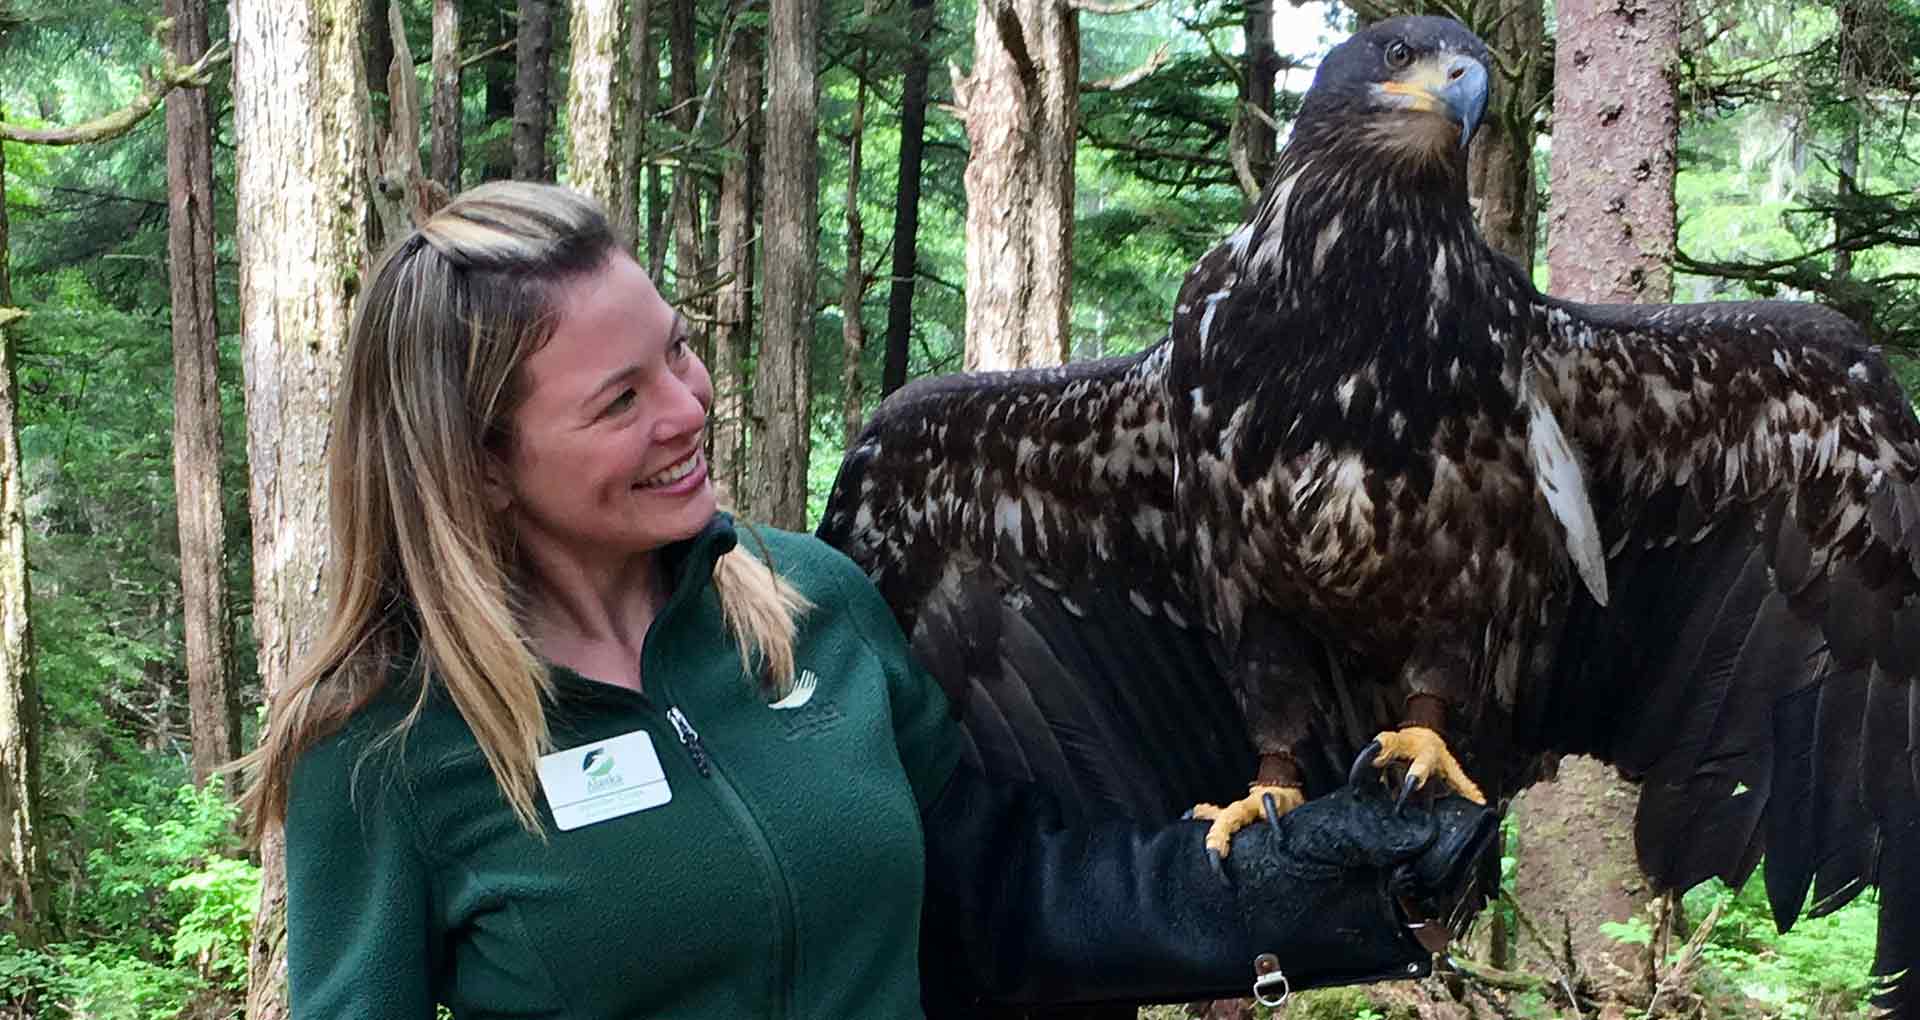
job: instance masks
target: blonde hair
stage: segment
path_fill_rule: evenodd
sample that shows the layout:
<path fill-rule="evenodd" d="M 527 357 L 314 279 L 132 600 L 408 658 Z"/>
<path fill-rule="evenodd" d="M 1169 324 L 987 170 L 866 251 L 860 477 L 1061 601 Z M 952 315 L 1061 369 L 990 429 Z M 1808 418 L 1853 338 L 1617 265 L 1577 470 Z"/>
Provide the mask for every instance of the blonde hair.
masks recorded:
<path fill-rule="evenodd" d="M 420 685 L 409 713 L 386 737 L 400 737 L 421 715 L 431 681 L 442 686 L 472 732 L 507 802 L 526 830 L 542 831 L 535 810 L 536 760 L 551 745 L 543 705 L 552 683 L 524 627 L 510 527 L 483 497 L 485 464 L 511 440 L 509 419 L 520 398 L 520 365 L 554 333 L 562 285 L 601 268 L 621 246 L 596 203 L 563 187 L 501 181 L 465 192 L 387 252 L 360 300 L 334 409 L 329 469 L 331 526 L 329 611 L 322 638 L 271 702 L 262 744 L 238 764 L 253 778 L 241 801 L 256 838 L 284 820 L 294 760 L 376 697 L 408 661 Z M 808 604 L 768 563 L 756 561 L 741 546 L 718 559 L 712 580 L 747 673 L 758 673 L 776 697 L 792 684 L 794 621 Z"/>

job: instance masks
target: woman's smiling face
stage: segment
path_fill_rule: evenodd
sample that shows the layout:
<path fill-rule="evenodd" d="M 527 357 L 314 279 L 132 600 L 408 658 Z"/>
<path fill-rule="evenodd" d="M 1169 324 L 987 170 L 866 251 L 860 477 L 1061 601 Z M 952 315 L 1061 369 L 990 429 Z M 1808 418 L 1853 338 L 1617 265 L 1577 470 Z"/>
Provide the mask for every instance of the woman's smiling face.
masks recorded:
<path fill-rule="evenodd" d="M 711 377 L 688 343 L 687 324 L 659 294 L 645 272 L 632 258 L 616 251 L 600 269 L 563 285 L 556 302 L 560 318 L 552 337 L 520 365 L 522 398 L 512 417 L 512 437 L 491 494 L 494 504 L 510 514 L 519 547 L 537 563 L 565 562 L 591 570 L 699 533 L 717 509 L 703 450 L 706 417 L 713 398 Z"/>

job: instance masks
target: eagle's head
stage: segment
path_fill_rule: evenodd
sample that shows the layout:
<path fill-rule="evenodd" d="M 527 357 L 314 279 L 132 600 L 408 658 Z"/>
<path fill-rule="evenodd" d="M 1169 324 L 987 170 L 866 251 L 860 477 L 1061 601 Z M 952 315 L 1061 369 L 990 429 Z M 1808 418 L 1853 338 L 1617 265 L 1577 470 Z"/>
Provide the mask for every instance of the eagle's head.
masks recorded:
<path fill-rule="evenodd" d="M 1416 173 L 1465 168 L 1464 152 L 1487 107 L 1489 50 L 1481 40 L 1455 20 L 1437 17 L 1411 16 L 1388 19 L 1365 29 L 1332 50 L 1321 63 L 1300 111 L 1288 148 L 1319 152 L 1337 150 L 1374 165 L 1397 166 Z"/>

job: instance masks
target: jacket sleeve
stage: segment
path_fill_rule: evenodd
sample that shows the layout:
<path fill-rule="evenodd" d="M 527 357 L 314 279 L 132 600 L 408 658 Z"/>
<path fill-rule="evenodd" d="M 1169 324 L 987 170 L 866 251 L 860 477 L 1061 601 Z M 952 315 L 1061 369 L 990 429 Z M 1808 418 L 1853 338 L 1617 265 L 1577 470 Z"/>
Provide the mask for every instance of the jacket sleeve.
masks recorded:
<path fill-rule="evenodd" d="M 381 763 L 391 760 L 385 747 L 360 760 L 360 743 L 343 733 L 322 742 L 302 756 L 294 768 L 284 832 L 287 876 L 287 947 L 291 1008 L 294 1020 L 339 1020 L 370 1017 L 429 1020 L 436 1014 L 430 977 L 435 955 L 429 929 L 432 877 L 417 844 L 405 794 Z"/>

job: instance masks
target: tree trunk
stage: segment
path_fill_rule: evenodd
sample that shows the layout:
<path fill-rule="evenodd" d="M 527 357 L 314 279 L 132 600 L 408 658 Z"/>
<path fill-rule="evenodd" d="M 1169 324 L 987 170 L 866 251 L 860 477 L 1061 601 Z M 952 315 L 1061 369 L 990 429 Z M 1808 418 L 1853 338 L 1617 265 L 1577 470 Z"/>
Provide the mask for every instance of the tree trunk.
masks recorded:
<path fill-rule="evenodd" d="M 966 127 L 971 149 L 966 170 L 966 369 L 970 371 L 1061 364 L 1069 344 L 1074 175 L 1079 65 L 1077 14 L 1066 0 L 981 0 L 975 25 L 975 56 L 972 74 L 953 79 L 955 101 Z"/>
<path fill-rule="evenodd" d="M 22 468 L 16 419 L 17 393 L 10 323 L 15 318 L 9 274 L 8 220 L 4 201 L 0 201 L 0 917 L 6 918 L 3 929 L 28 945 L 39 945 L 45 909 L 45 849 L 39 827 L 40 766 L 39 701 L 32 665 Z M 5 191 L 4 146 L 0 146 L 0 197 Z"/>
<path fill-rule="evenodd" d="M 567 102 L 568 184 L 600 202 L 619 225 L 622 195 L 632 195 L 630 181 L 623 176 L 618 139 L 623 126 L 619 65 L 623 50 L 624 23 L 620 0 L 573 0 Z"/>
<path fill-rule="evenodd" d="M 227 675 L 226 592 L 224 577 L 224 516 L 220 472 L 223 451 L 216 312 L 212 149 L 208 98 L 205 89 L 178 89 L 167 97 L 169 209 L 169 260 L 174 368 L 174 463 L 194 783 L 199 785 L 239 753 L 237 706 Z M 165 16 L 173 21 L 171 46 L 176 60 L 189 64 L 209 47 L 206 0 L 166 0 Z"/>
<path fill-rule="evenodd" d="M 859 433 L 863 418 L 862 383 L 862 362 L 866 341 L 866 331 L 862 316 L 866 284 L 864 265 L 864 231 L 859 202 L 867 95 L 868 51 L 863 47 L 857 57 L 856 89 L 848 140 L 848 163 L 844 210 L 846 238 L 841 304 L 843 349 L 842 370 L 842 411 L 844 444 L 851 448 Z"/>
<path fill-rule="evenodd" d="M 1638 789 L 1618 778 L 1612 768 L 1590 758 L 1569 756 L 1561 760 L 1556 778 L 1531 786 L 1516 799 L 1511 810 L 1516 826 L 1516 844 L 1506 851 L 1516 858 L 1513 895 L 1525 919 L 1517 934 L 1520 969 L 1540 975 L 1563 975 L 1567 972 L 1566 945 L 1572 943 L 1573 978 L 1590 993 L 1632 999 L 1647 972 L 1640 947 L 1614 940 L 1601 932 L 1602 922 L 1622 923 L 1645 911 L 1654 899 L 1638 867 L 1632 832 Z"/>
<path fill-rule="evenodd" d="M 1855 258 L 1855 250 L 1844 245 L 1852 233 L 1848 219 L 1843 211 L 1858 199 L 1861 146 L 1861 115 L 1857 108 L 1847 112 L 1836 163 L 1837 177 L 1837 203 L 1832 222 L 1836 246 L 1831 272 L 1832 279 L 1838 283 L 1844 283 L 1852 276 Z"/>
<path fill-rule="evenodd" d="M 450 195 L 458 193 L 461 187 L 462 138 L 462 75 L 460 54 L 460 6 L 458 0 L 434 0 L 432 27 L 431 177 Z"/>
<path fill-rule="evenodd" d="M 369 212 L 364 173 L 369 143 L 362 98 L 367 83 L 352 29 L 360 24 L 360 0 L 282 0 L 274 4 L 237 4 L 232 7 L 237 223 L 242 348 L 247 406 L 254 577 L 253 624 L 262 684 L 269 699 L 281 686 L 322 622 L 322 577 L 328 544 L 325 462 L 330 410 L 354 292 L 368 269 L 364 242 Z M 262 898 L 250 951 L 249 1019 L 280 1020 L 288 1015 L 285 988 L 285 888 L 281 837 L 276 831 L 262 841 Z"/>
<path fill-rule="evenodd" d="M 747 444 L 746 381 L 742 365 L 750 348 L 753 329 L 754 253 L 753 232 L 759 164 L 760 107 L 764 89 L 764 35 L 746 19 L 759 4 L 748 0 L 735 0 L 731 14 L 736 26 L 729 52 L 724 56 L 723 131 L 726 156 L 719 187 L 717 227 L 719 289 L 716 294 L 711 363 L 715 389 L 711 436 L 713 475 L 730 495 L 741 496 Z"/>
<path fill-rule="evenodd" d="M 688 159 L 679 159 L 674 173 L 672 206 L 674 271 L 674 294 L 683 311 L 697 320 L 711 320 L 712 314 L 706 311 L 707 300 L 689 300 L 705 291 L 707 276 L 703 262 L 699 226 L 700 218 L 699 181 Z M 696 127 L 697 86 L 695 22 L 693 0 L 669 0 L 670 120 L 680 135 L 679 144 L 686 145 Z"/>
<path fill-rule="evenodd" d="M 765 328 L 756 375 L 753 496 L 749 504 L 757 517 L 777 527 L 800 530 L 806 527 L 810 408 L 809 355 L 813 333 L 818 222 L 817 51 L 819 0 L 772 0 L 769 14 L 766 172 L 764 176 Z"/>
<path fill-rule="evenodd" d="M 653 111 L 652 91 L 656 82 L 655 73 L 645 65 L 650 60 L 651 0 L 629 0 L 625 37 L 627 43 L 621 79 L 625 84 L 623 103 L 626 114 L 625 128 L 619 135 L 620 178 L 628 183 L 611 212 L 616 228 L 632 247 L 636 258 L 646 265 L 645 239 L 640 232 L 639 197 L 643 158 L 647 153 L 648 123 Z"/>
<path fill-rule="evenodd" d="M 516 47 L 516 68 L 513 122 L 513 178 L 521 180 L 551 180 L 547 150 L 554 114 L 551 92 L 553 20 L 553 0 L 518 0 L 520 16 Z"/>
<path fill-rule="evenodd" d="M 909 48 L 905 56 L 901 101 L 899 154 L 892 240 L 892 261 L 888 303 L 888 320 L 881 398 L 905 384 L 912 328 L 912 303 L 917 276 L 917 241 L 928 85 L 931 67 L 930 41 L 934 18 L 933 0 L 909 0 Z"/>
<path fill-rule="evenodd" d="M 1670 75 L 1677 57 L 1678 7 L 1653 0 L 1627 0 L 1621 3 L 1571 0 L 1558 8 L 1551 194 L 1564 197 L 1551 208 L 1548 249 L 1552 293 L 1577 300 L 1663 302 L 1671 296 L 1675 227 L 1674 184 L 1677 130 L 1675 91 Z"/>
<path fill-rule="evenodd" d="M 1470 151 L 1470 193 L 1477 207 L 1477 221 L 1488 243 L 1532 272 L 1539 212 L 1532 157 L 1536 134 L 1537 113 L 1544 86 L 1544 32 L 1541 0 L 1500 0 L 1496 24 L 1486 42 L 1515 73 L 1501 75 L 1492 99 L 1492 107 Z"/>
<path fill-rule="evenodd" d="M 495 55 L 484 62 L 484 96 L 485 122 L 490 126 L 504 120 L 511 122 L 514 113 L 517 60 L 517 51 L 512 57 Z M 492 141 L 479 152 L 478 180 L 485 181 L 510 178 L 513 170 L 512 133 L 509 129 L 507 139 Z M 517 29 L 504 3 L 494 8 L 494 45 L 503 46 L 510 40 L 517 41 Z"/>
<path fill-rule="evenodd" d="M 1568 0 L 1557 7 L 1558 29 L 1554 83 L 1554 133 L 1548 254 L 1552 293 L 1572 300 L 1663 302 L 1670 299 L 1675 232 L 1673 189 L 1677 124 L 1672 83 L 1667 76 L 1677 44 L 1678 14 L 1672 5 L 1642 0 L 1621 3 Z M 1654 898 L 1637 865 L 1632 836 L 1637 790 L 1594 761 L 1571 757 L 1562 761 L 1557 780 L 1528 789 L 1517 804 L 1516 898 L 1550 948 L 1522 931 L 1519 955 L 1540 970 L 1543 956 L 1564 962 L 1563 938 L 1570 940 L 1576 964 L 1596 991 L 1640 999 L 1655 962 L 1645 952 L 1600 934 L 1602 921 L 1624 922 L 1652 905 Z"/>
<path fill-rule="evenodd" d="M 419 81 L 405 32 L 402 0 L 388 0 L 386 7 L 391 59 L 385 67 L 370 67 L 365 71 L 369 78 L 384 78 L 387 88 L 386 118 L 382 124 L 375 109 L 368 109 L 370 198 L 375 215 L 369 233 L 363 240 L 369 250 L 377 251 L 423 222 L 446 201 L 447 197 L 429 177 L 420 160 L 422 105 Z"/>
<path fill-rule="evenodd" d="M 1273 39 L 1273 6 L 1270 2 L 1251 2 L 1246 5 L 1244 20 L 1246 48 L 1239 141 L 1244 155 L 1235 166 L 1244 165 L 1252 184 L 1250 198 L 1256 196 L 1268 181 L 1277 152 L 1277 139 L 1272 119 L 1275 114 L 1275 79 L 1280 63 Z"/>
<path fill-rule="evenodd" d="M 645 165 L 645 220 L 644 241 L 645 261 L 650 277 L 659 282 L 664 274 L 666 252 L 663 189 L 660 167 L 652 152 L 653 126 L 658 106 L 658 51 L 654 36 L 655 20 L 652 16 L 655 0 L 633 0 L 632 42 L 634 66 L 634 100 L 631 108 L 635 112 L 636 130 L 628 132 Z M 636 214 L 636 228 L 640 217 Z"/>
<path fill-rule="evenodd" d="M 393 33 L 389 30 L 390 16 L 388 7 L 374 0 L 362 4 L 361 15 L 363 19 L 361 30 L 363 43 L 362 54 L 368 77 L 369 95 L 377 97 L 387 97 L 387 71 L 392 65 L 395 55 Z"/>

